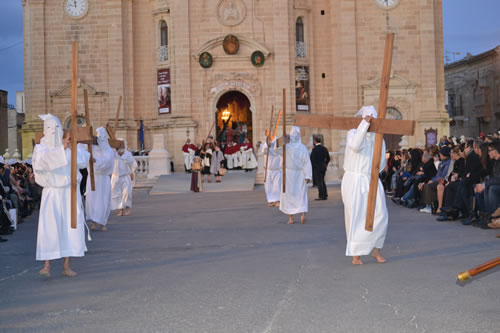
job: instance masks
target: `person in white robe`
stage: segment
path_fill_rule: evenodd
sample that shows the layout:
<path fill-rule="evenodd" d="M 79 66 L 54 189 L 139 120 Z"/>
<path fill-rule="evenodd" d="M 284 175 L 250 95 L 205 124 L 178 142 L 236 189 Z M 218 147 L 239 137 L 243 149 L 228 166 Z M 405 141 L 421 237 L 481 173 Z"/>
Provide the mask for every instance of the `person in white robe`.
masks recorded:
<path fill-rule="evenodd" d="M 301 138 L 300 127 L 294 125 L 290 132 L 290 142 L 286 146 L 286 192 L 280 191 L 280 210 L 289 216 L 288 224 L 294 224 L 293 215 L 301 213 L 301 222 L 303 225 L 306 221 L 305 215 L 308 210 L 307 184 L 311 182 L 312 178 L 312 168 L 308 150 L 306 146 L 301 143 Z M 280 154 L 283 155 L 283 149 L 280 149 Z"/>
<path fill-rule="evenodd" d="M 64 276 L 72 277 L 77 274 L 71 270 L 69 263 L 69 257 L 82 257 L 87 251 L 84 226 L 85 220 L 82 200 L 80 191 L 77 191 L 77 229 L 71 229 L 71 151 L 68 147 L 71 139 L 69 133 L 63 142 L 63 129 L 58 118 L 50 114 L 39 116 L 44 122 L 43 132 L 44 136 L 39 144 L 35 146 L 32 157 L 33 169 L 36 183 L 43 187 L 39 213 L 36 253 L 36 260 L 45 261 L 43 269 L 39 273 L 43 276 L 50 277 L 50 260 L 64 258 L 63 271 Z M 87 168 L 90 156 L 87 151 L 79 149 L 77 153 L 77 169 Z M 81 176 L 78 172 L 78 182 L 82 181 Z"/>
<path fill-rule="evenodd" d="M 113 172 L 114 164 L 114 157 L 115 153 L 108 143 L 108 135 L 106 130 L 102 126 L 96 130 L 98 145 L 93 145 L 94 171 L 95 187 L 95 191 L 91 191 L 91 185 L 90 178 L 87 182 L 85 207 L 86 209 L 86 217 L 87 221 L 92 221 L 91 230 L 97 230 L 97 225 L 100 225 L 102 231 L 108 231 L 106 226 L 110 214 L 111 204 L 111 176 Z"/>
<path fill-rule="evenodd" d="M 249 141 L 248 139 L 245 139 L 243 144 L 242 144 L 240 148 L 241 156 L 241 167 L 246 171 L 250 171 L 254 169 L 258 166 L 257 160 L 254 154 L 253 150 L 253 146 Z"/>
<path fill-rule="evenodd" d="M 279 207 L 280 203 L 281 183 L 281 160 L 279 152 L 276 150 L 276 146 L 277 138 L 275 138 L 268 147 L 266 143 L 263 144 L 263 158 L 267 158 L 267 152 L 269 149 L 269 156 L 268 163 L 266 167 L 267 171 L 267 176 L 265 184 L 264 184 L 266 196 L 268 202 L 268 206 L 271 207 L 275 206 Z"/>
<path fill-rule="evenodd" d="M 132 194 L 135 176 L 134 173 L 137 168 L 137 164 L 131 153 L 127 150 L 125 142 L 125 148 L 120 148 L 115 155 L 115 159 L 113 173 L 111 178 L 112 194 L 112 200 L 111 209 L 115 210 L 119 209 L 120 211 L 116 216 L 130 215 L 130 209 L 132 205 Z"/>
<path fill-rule="evenodd" d="M 375 137 L 375 133 L 368 133 L 369 126 L 372 118 L 377 118 L 377 112 L 373 106 L 365 106 L 355 115 L 363 118 L 357 129 L 352 129 L 348 132 L 344 160 L 344 174 L 341 186 L 342 199 L 344 206 L 345 223 L 347 240 L 346 256 L 353 256 L 352 264 L 362 264 L 360 256 L 371 254 L 380 262 L 386 262 L 380 252 L 385 240 L 388 224 L 388 215 L 382 183 L 378 180 L 377 198 L 375 211 L 373 233 L 365 230 L 366 215 Z M 385 155 L 385 142 L 381 152 L 380 172 L 384 169 L 386 164 Z"/>

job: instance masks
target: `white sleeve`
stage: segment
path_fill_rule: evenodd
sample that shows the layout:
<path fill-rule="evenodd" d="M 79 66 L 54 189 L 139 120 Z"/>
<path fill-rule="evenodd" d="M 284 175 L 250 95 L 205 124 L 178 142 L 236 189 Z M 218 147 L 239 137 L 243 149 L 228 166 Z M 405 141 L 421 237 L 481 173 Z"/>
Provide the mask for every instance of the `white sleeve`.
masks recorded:
<path fill-rule="evenodd" d="M 350 130 L 348 133 L 347 140 L 347 144 L 353 151 L 357 151 L 360 149 L 361 145 L 370 126 L 370 123 L 369 123 L 363 119 L 356 130 Z"/>

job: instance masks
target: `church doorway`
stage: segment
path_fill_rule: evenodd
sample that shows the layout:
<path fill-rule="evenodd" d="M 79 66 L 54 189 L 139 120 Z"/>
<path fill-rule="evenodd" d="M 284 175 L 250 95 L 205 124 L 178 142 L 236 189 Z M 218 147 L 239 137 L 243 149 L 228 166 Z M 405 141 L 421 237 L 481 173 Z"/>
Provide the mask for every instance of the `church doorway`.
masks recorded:
<path fill-rule="evenodd" d="M 218 141 L 226 143 L 231 141 L 241 145 L 246 137 L 251 141 L 253 132 L 252 125 L 252 113 L 250 109 L 250 100 L 242 93 L 238 91 L 229 91 L 220 97 L 217 103 L 216 119 L 217 126 L 216 133 Z"/>

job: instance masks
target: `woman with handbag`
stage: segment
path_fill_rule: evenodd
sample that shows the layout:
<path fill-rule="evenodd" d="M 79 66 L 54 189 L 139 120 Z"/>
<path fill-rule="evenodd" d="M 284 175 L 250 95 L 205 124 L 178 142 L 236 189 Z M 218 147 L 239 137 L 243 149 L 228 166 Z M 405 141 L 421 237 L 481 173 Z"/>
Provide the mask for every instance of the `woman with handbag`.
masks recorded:
<path fill-rule="evenodd" d="M 194 192 L 198 192 L 203 191 L 203 184 L 201 181 L 201 173 L 202 167 L 201 160 L 199 156 L 195 156 L 192 164 L 191 167 L 192 172 L 191 173 L 191 186 L 190 190 Z"/>
<path fill-rule="evenodd" d="M 210 173 L 211 162 L 213 151 L 210 143 L 205 143 L 200 153 L 201 162 L 202 166 L 201 175 L 201 181 L 203 184 L 204 180 L 204 176 L 207 175 L 208 181 L 208 183 L 211 183 L 211 171 Z"/>
<path fill-rule="evenodd" d="M 221 150 L 219 146 L 215 146 L 215 151 L 212 156 L 211 158 L 211 162 L 210 171 L 214 175 L 216 179 L 215 183 L 220 183 L 227 170 L 222 166 L 223 160 L 224 162 L 224 155 Z"/>

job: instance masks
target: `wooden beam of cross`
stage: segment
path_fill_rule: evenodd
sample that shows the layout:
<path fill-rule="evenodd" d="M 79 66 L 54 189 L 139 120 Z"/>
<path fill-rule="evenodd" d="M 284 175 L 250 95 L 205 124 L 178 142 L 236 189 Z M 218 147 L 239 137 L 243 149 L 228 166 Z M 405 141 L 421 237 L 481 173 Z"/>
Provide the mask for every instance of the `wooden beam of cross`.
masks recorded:
<path fill-rule="evenodd" d="M 93 160 L 93 150 L 92 152 L 93 146 L 93 142 L 89 142 L 91 143 L 88 143 L 88 150 L 90 154 L 89 172 L 91 185 L 91 191 L 95 191 L 94 165 Z M 93 134 L 93 129 L 91 125 L 90 119 L 90 115 L 88 101 L 88 94 L 87 89 L 84 89 L 83 94 L 84 92 L 84 102 L 85 112 L 86 126 L 87 128 L 88 126 L 91 137 Z"/>
<path fill-rule="evenodd" d="M 282 168 L 283 172 L 282 179 L 282 192 L 286 194 L 286 140 L 283 144 L 283 151 Z M 282 108 L 283 114 L 283 138 L 286 138 L 286 89 L 283 89 L 283 110 Z"/>
<path fill-rule="evenodd" d="M 378 118 L 371 121 L 369 131 L 376 133 L 375 137 L 374 152 L 372 163 L 370 186 L 365 226 L 365 230 L 369 231 L 373 231 L 373 226 L 374 216 L 377 194 L 379 171 L 381 159 L 383 136 L 385 134 L 414 135 L 415 125 L 415 121 L 395 120 L 390 120 L 384 119 L 386 113 L 391 69 L 394 38 L 394 33 L 389 33 L 386 37 L 384 56 L 384 62 L 382 74 L 378 111 Z M 302 115 L 296 114 L 296 125 L 307 127 L 346 130 L 357 128 L 360 123 L 360 119 L 356 118 L 336 117 L 328 115 Z"/>
<path fill-rule="evenodd" d="M 267 149 L 265 167 L 265 172 L 264 183 L 266 183 L 267 177 L 268 165 L 270 149 L 271 141 L 270 139 L 272 127 L 272 123 L 274 111 L 274 106 L 272 106 L 271 111 L 269 127 L 265 134 L 266 138 Z"/>
<path fill-rule="evenodd" d="M 222 137 L 222 136 L 226 130 L 230 121 L 232 117 L 231 113 L 226 121 L 223 120 L 223 127 L 218 137 L 217 138 L 218 142 L 220 142 Z"/>
<path fill-rule="evenodd" d="M 74 137 L 71 140 L 71 228 L 76 229 L 77 225 L 77 153 L 77 141 Z M 77 132 L 77 90 L 78 68 L 78 42 L 74 41 L 72 47 L 72 93 L 71 116 L 71 131 L 73 135 Z"/>
<path fill-rule="evenodd" d="M 124 148 L 124 141 L 116 139 L 116 131 L 118 126 L 118 122 L 121 106 L 122 100 L 122 96 L 120 96 L 119 100 L 115 117 L 114 126 L 112 129 L 109 125 L 110 124 L 106 124 L 106 130 L 110 138 L 108 141 L 110 146 L 113 148 L 118 149 Z"/>

